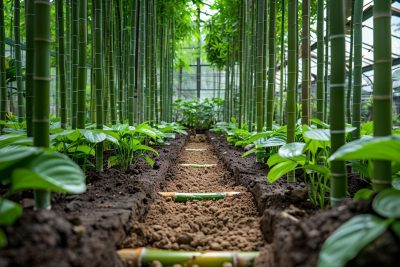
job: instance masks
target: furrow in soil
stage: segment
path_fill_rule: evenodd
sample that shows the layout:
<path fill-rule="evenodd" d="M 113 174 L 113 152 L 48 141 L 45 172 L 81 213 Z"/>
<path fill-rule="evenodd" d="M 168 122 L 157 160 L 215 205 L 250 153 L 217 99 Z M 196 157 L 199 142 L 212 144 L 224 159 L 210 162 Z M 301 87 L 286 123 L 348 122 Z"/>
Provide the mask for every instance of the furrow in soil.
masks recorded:
<path fill-rule="evenodd" d="M 239 195 L 219 200 L 205 200 L 177 203 L 170 199 L 164 199 L 160 197 L 153 203 L 144 221 L 135 224 L 131 243 L 134 247 L 147 246 L 163 249 L 186 250 L 233 250 L 250 251 L 259 249 L 265 244 L 260 229 L 260 219 L 254 203 L 253 197 L 244 187 L 235 185 L 231 176 L 217 156 L 206 138 L 195 137 L 191 139 L 183 150 L 172 170 L 173 176 L 163 189 L 164 192 L 188 192 L 192 193 L 209 192 L 224 192 L 235 191 L 244 192 Z M 218 164 L 214 166 L 206 168 L 198 168 L 187 166 L 182 166 L 179 164 Z M 196 149 L 207 149 L 202 152 Z"/>

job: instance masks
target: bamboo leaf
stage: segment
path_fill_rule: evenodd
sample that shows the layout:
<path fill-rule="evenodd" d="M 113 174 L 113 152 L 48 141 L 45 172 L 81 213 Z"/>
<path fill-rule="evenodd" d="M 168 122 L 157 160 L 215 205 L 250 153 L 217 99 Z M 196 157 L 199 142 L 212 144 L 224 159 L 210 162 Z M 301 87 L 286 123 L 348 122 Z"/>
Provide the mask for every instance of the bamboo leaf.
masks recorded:
<path fill-rule="evenodd" d="M 324 166 L 320 165 L 314 165 L 308 164 L 303 166 L 304 169 L 315 172 L 321 174 L 325 176 L 329 176 L 331 172 L 330 173 L 330 169 Z"/>
<path fill-rule="evenodd" d="M 320 252 L 317 267 L 343 267 L 350 260 L 357 256 L 360 250 L 370 243 L 383 233 L 388 227 L 384 220 L 376 216 L 368 214 L 364 214 L 354 217 L 338 228 L 325 242 Z"/>

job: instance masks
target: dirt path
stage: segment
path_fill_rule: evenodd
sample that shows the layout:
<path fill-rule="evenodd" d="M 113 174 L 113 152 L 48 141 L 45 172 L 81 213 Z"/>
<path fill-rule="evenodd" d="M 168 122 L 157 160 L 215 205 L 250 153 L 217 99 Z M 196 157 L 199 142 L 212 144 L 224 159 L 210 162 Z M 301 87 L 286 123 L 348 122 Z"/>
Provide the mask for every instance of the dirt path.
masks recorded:
<path fill-rule="evenodd" d="M 195 138 L 191 138 L 190 142 L 185 146 L 177 162 L 172 179 L 162 191 L 183 192 L 212 192 L 239 191 L 244 193 L 237 196 L 215 201 L 195 201 L 183 203 L 176 203 L 169 199 L 159 198 L 153 203 L 144 222 L 134 225 L 134 233 L 131 240 L 134 247 L 147 246 L 164 249 L 185 250 L 240 250 L 244 251 L 257 250 L 262 247 L 264 243 L 260 229 L 259 216 L 254 203 L 252 195 L 243 186 L 235 186 L 224 166 L 215 153 L 205 137 L 198 136 Z M 216 166 L 205 168 L 196 168 L 183 166 L 179 164 L 217 164 Z M 206 149 L 200 152 L 199 149 Z"/>

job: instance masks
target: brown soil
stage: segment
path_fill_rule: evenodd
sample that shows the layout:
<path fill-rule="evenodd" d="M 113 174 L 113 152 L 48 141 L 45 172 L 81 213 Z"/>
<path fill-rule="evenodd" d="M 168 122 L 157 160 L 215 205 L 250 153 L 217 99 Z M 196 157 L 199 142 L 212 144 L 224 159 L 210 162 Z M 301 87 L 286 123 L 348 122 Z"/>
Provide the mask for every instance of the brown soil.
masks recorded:
<path fill-rule="evenodd" d="M 134 226 L 134 233 L 131 240 L 125 244 L 129 246 L 149 246 L 166 249 L 195 250 L 258 250 L 263 246 L 264 242 L 260 228 L 260 219 L 251 194 L 242 186 L 235 186 L 231 175 L 225 168 L 223 162 L 219 160 L 210 144 L 200 137 L 190 141 L 185 148 L 205 148 L 207 151 L 188 151 L 184 149 L 178 159 L 174 177 L 163 189 L 163 191 L 185 192 L 208 192 L 239 191 L 244 193 L 237 196 L 215 201 L 195 201 L 183 203 L 177 203 L 169 199 L 159 198 L 151 207 L 148 214 L 144 220 Z M 217 164 L 217 166 L 206 168 L 196 168 L 179 166 L 183 163 L 204 164 Z"/>
<path fill-rule="evenodd" d="M 137 221 L 142 218 L 155 198 L 157 191 L 171 174 L 168 170 L 175 161 L 186 141 L 186 136 L 181 136 L 174 140 L 170 140 L 170 145 L 157 148 L 160 154 L 153 170 L 145 162 L 141 161 L 133 168 L 128 171 L 117 169 L 106 169 L 101 173 L 91 170 L 87 171 L 87 184 L 88 190 L 84 194 L 67 196 L 62 194 L 53 194 L 52 211 L 32 212 L 33 199 L 30 192 L 17 195 L 14 200 L 20 201 L 24 206 L 24 215 L 15 224 L 4 229 L 10 244 L 4 249 L 0 249 L 0 267 L 115 267 L 123 266 L 116 252 L 116 248 L 120 247 L 123 240 L 132 232 L 132 222 Z"/>
<path fill-rule="evenodd" d="M 256 201 L 257 207 L 262 216 L 261 226 L 264 237 L 268 244 L 263 248 L 255 263 L 254 267 L 309 267 L 316 266 L 320 249 L 327 238 L 341 225 L 355 215 L 363 213 L 372 213 L 369 202 L 354 202 L 349 199 L 336 208 L 317 209 L 313 207 L 308 199 L 305 184 L 301 182 L 290 184 L 282 179 L 273 184 L 266 183 L 265 175 L 268 171 L 267 167 L 263 164 L 256 163 L 255 157 L 251 156 L 244 158 L 240 157 L 244 151 L 231 145 L 226 142 L 226 137 L 209 133 L 208 135 L 215 150 L 228 169 L 234 174 L 234 179 L 237 184 L 246 186 L 253 195 Z M 349 262 L 347 266 L 355 267 L 390 266 L 395 267 L 400 266 L 397 256 L 400 252 L 399 240 L 390 232 L 386 232 L 384 235 L 365 248 L 357 258 Z M 358 190 L 369 186 L 369 182 L 351 173 L 349 177 L 349 191 L 352 196 Z"/>

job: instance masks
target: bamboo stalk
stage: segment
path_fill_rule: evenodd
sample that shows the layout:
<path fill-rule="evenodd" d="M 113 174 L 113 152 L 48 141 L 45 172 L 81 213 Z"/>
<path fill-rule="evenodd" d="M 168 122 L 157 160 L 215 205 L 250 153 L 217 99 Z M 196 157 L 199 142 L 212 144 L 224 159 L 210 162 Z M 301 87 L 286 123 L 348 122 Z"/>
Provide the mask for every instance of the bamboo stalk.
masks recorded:
<path fill-rule="evenodd" d="M 333 153 L 340 147 L 345 144 L 345 85 L 345 37 L 344 14 L 344 0 L 338 1 L 330 1 L 329 6 L 330 4 L 330 37 L 329 37 L 331 44 L 331 73 L 330 96 L 331 132 L 331 143 L 332 149 L 331 153 Z M 331 161 L 331 168 L 332 175 L 331 184 L 331 205 L 337 205 L 344 198 L 346 197 L 347 189 L 347 181 L 346 170 L 344 161 Z"/>
<path fill-rule="evenodd" d="M 221 267 L 224 263 L 228 263 L 232 264 L 232 267 L 243 267 L 252 266 L 255 259 L 260 253 L 256 251 L 240 252 L 221 251 L 215 252 L 211 251 L 207 252 L 183 251 L 162 250 L 150 248 L 138 248 L 136 249 L 123 249 L 118 251 L 118 255 L 122 258 L 123 262 L 129 267 L 147 267 L 151 266 L 153 262 L 157 261 L 161 263 L 163 267 L 171 267 L 175 264 L 179 264 L 186 267 L 198 266 L 199 267 Z"/>
<path fill-rule="evenodd" d="M 297 39 L 297 30 L 296 32 L 297 24 L 297 0 L 289 0 L 288 5 L 288 77 L 287 100 L 287 143 L 291 143 L 295 141 L 295 135 L 296 113 L 296 86 L 297 88 L 296 76 L 297 70 L 296 72 L 297 59 L 296 55 Z M 295 177 L 294 172 L 288 172 L 287 178 L 289 182 L 295 182 L 296 178 Z"/>
<path fill-rule="evenodd" d="M 373 98 L 373 108 L 374 112 L 373 116 L 374 126 L 374 136 L 384 136 L 391 135 L 392 131 L 392 66 L 391 21 L 391 5 L 392 1 L 388 0 L 374 0 L 374 31 L 373 35 L 374 45 L 374 75 Z M 374 161 L 374 169 L 373 186 L 376 190 L 380 190 L 391 187 L 391 161 Z"/>
<path fill-rule="evenodd" d="M 192 193 L 172 192 L 158 192 L 159 195 L 164 198 L 170 198 L 174 199 L 175 202 L 184 202 L 196 200 L 216 200 L 223 199 L 227 197 L 230 197 L 235 196 L 241 194 L 241 192 L 223 192 L 201 193 Z"/>
<path fill-rule="evenodd" d="M 51 4 L 49 0 L 35 0 L 34 5 L 35 12 L 34 21 L 34 45 L 35 49 L 34 58 L 34 73 L 33 77 L 34 85 L 34 97 L 33 130 L 33 142 L 36 147 L 49 147 L 49 119 L 50 99 L 49 95 L 50 91 L 50 50 L 51 42 L 50 19 L 50 8 Z M 49 191 L 37 190 L 34 192 L 35 198 L 35 209 L 49 209 L 51 205 L 50 201 L 51 195 Z"/>
<path fill-rule="evenodd" d="M 324 81 L 324 0 L 318 0 L 317 23 L 317 86 L 316 90 L 317 100 L 317 111 L 316 116 L 320 121 L 324 121 L 324 94 L 325 90 Z"/>
<path fill-rule="evenodd" d="M 1 1 L 0 6 L 0 120 L 4 120 L 6 119 L 7 107 L 7 95 L 6 78 L 5 57 L 5 34 L 4 13 L 4 3 L 5 2 Z M 0 130 L 2 130 L 2 126 L 0 126 Z"/>
<path fill-rule="evenodd" d="M 354 32 L 354 69 L 353 73 L 354 77 L 353 94 L 353 102 L 352 113 L 353 117 L 352 119 L 353 125 L 357 129 L 352 133 L 353 141 L 360 138 L 361 111 L 361 99 L 362 77 L 362 34 L 363 4 L 363 0 L 356 0 L 354 7 L 354 24 L 353 28 Z"/>

